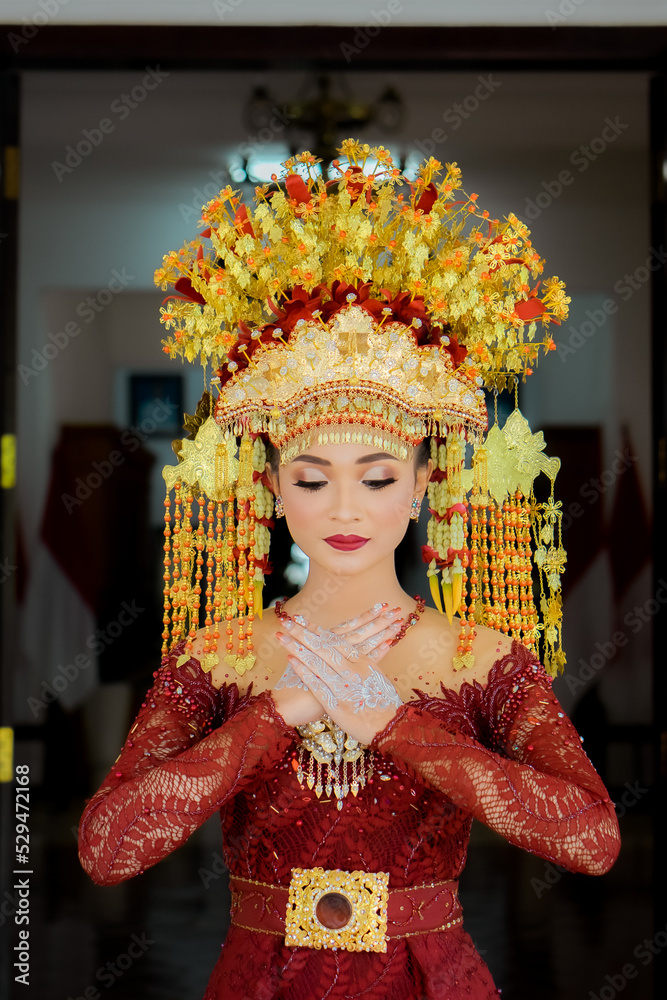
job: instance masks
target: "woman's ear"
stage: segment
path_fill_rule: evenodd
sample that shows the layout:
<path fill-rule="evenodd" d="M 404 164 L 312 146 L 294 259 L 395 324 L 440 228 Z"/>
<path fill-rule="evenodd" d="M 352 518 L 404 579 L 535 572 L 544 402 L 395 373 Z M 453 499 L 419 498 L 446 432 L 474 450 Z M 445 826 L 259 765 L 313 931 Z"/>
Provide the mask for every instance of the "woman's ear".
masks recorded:
<path fill-rule="evenodd" d="M 433 461 L 429 458 L 428 462 L 417 469 L 415 481 L 415 495 L 421 498 L 425 495 L 427 487 L 433 468 Z"/>
<path fill-rule="evenodd" d="M 271 465 L 268 461 L 265 466 L 265 471 L 271 485 L 271 489 L 275 497 L 280 492 L 279 481 L 279 477 L 278 473 L 274 473 Z"/>

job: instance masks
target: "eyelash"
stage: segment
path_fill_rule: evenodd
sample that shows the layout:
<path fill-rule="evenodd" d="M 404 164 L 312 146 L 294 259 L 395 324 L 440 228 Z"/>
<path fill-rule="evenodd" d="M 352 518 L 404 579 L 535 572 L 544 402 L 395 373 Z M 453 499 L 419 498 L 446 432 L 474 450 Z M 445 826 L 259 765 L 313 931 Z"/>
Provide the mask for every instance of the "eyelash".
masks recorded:
<path fill-rule="evenodd" d="M 383 489 L 397 481 L 394 477 L 380 480 L 362 480 L 363 484 L 375 491 Z M 298 480 L 295 485 L 303 489 L 313 492 L 318 491 L 328 484 L 326 481 L 307 482 Z"/>

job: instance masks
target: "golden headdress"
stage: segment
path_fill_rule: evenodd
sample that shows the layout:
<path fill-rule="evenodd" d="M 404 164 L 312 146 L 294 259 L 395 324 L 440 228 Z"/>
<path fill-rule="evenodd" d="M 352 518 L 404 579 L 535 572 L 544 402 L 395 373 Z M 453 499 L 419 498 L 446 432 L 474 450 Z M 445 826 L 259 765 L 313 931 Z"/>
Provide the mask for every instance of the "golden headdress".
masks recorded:
<path fill-rule="evenodd" d="M 403 177 L 386 150 L 346 140 L 327 180 L 314 156 L 306 152 L 287 160 L 279 184 L 256 188 L 256 208 L 250 211 L 229 186 L 202 209 L 202 234 L 166 257 L 154 280 L 163 288 L 175 287 L 161 311 L 164 325 L 175 332 L 163 342 L 165 352 L 209 368 L 218 396 L 198 420 L 189 419 L 194 438 L 180 442 L 179 465 L 164 468 L 166 485 L 164 643 L 195 635 L 203 619 L 206 637 L 204 667 L 212 668 L 224 620 L 228 663 L 241 673 L 253 666 L 252 623 L 261 606 L 261 587 L 267 569 L 273 499 L 265 473 L 267 437 L 287 462 L 314 439 L 323 444 L 352 440 L 380 446 L 404 459 L 410 447 L 429 437 L 434 470 L 428 489 L 430 518 L 424 555 L 436 605 L 450 616 L 460 611 L 461 633 L 456 666 L 469 665 L 476 624 L 486 623 L 535 647 L 543 639 L 543 660 L 552 673 L 562 668 L 560 574 L 566 561 L 560 538 L 560 505 L 553 501 L 553 482 L 560 463 L 543 455 L 545 445 L 516 408 L 501 430 L 495 423 L 487 435 L 486 391 L 514 387 L 555 346 L 547 328 L 566 319 L 568 299 L 558 278 L 539 279 L 544 263 L 532 246 L 528 229 L 512 213 L 502 222 L 478 206 L 476 194 L 464 195 L 458 166 L 427 161 L 412 181 Z M 538 505 L 532 483 L 541 471 L 551 479 L 551 498 Z M 533 565 L 539 580 L 543 621 L 539 621 L 533 598 Z M 172 521 L 170 491 L 176 492 Z"/>

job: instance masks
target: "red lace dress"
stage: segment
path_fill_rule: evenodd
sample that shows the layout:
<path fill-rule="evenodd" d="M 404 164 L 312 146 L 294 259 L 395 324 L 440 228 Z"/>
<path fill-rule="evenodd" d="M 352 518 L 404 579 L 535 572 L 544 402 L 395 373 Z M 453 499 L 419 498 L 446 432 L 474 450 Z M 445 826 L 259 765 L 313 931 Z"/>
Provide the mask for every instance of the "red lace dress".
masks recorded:
<path fill-rule="evenodd" d="M 292 766 L 299 734 L 284 723 L 268 693 L 240 697 L 234 683 L 217 692 L 195 659 L 175 667 L 181 646 L 165 659 L 117 761 L 84 812 L 80 829 L 80 858 L 85 869 L 97 883 L 111 885 L 140 873 L 177 847 L 216 810 L 220 810 L 225 860 L 233 875 L 287 886 L 294 866 L 389 872 L 389 888 L 457 879 L 463 869 L 472 819 L 481 820 L 513 843 L 572 871 L 601 875 L 612 866 L 620 846 L 614 807 L 553 693 L 546 673 L 525 648 L 515 641 L 512 652 L 495 663 L 484 686 L 464 682 L 458 694 L 443 688 L 441 698 L 417 694 L 373 741 L 375 775 L 357 797 L 346 796 L 342 811 L 300 787 Z M 204 1000 L 393 1000 L 484 1000 L 499 996 L 488 970 L 463 927 L 388 941 L 386 954 L 286 947 L 282 937 L 231 926 L 210 980 Z"/>

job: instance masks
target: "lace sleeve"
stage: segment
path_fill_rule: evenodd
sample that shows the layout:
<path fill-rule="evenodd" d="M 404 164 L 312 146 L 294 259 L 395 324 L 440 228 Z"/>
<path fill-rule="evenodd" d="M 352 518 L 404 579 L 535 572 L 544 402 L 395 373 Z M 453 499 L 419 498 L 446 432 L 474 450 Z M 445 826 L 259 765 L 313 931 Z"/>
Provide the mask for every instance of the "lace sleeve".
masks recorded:
<path fill-rule="evenodd" d="M 83 867 L 97 884 L 113 885 L 142 872 L 179 846 L 210 816 L 249 783 L 278 761 L 297 734 L 284 723 L 266 692 L 255 697 L 249 692 L 240 699 L 235 683 L 217 691 L 194 658 L 177 668 L 178 647 L 165 659 L 131 729 L 123 749 L 98 791 L 88 802 L 79 827 L 79 855 Z"/>
<path fill-rule="evenodd" d="M 621 845 L 614 807 L 604 786 L 582 748 L 580 738 L 552 692 L 549 677 L 526 649 L 515 642 L 511 653 L 492 667 L 486 688 L 465 683 L 458 695 L 443 688 L 443 698 L 421 697 L 401 707 L 387 727 L 374 738 L 373 747 L 407 765 L 423 782 L 445 794 L 454 804 L 466 810 L 514 844 L 573 871 L 602 875 L 613 865 Z"/>

